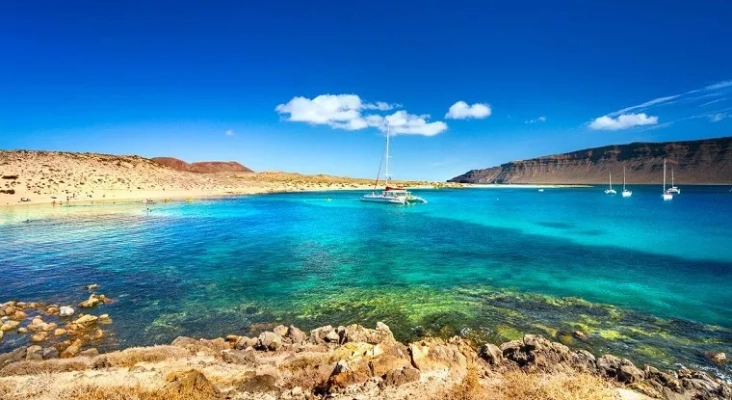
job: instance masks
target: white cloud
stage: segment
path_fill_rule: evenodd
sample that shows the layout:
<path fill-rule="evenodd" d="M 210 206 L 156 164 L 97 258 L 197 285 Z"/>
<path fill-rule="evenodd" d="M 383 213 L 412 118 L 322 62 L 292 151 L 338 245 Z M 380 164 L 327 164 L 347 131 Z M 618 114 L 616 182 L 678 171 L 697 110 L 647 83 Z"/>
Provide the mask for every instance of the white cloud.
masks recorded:
<path fill-rule="evenodd" d="M 532 124 L 540 122 L 544 122 L 546 121 L 546 117 L 544 116 L 540 116 L 540 117 L 533 119 L 527 120 L 526 119 L 525 124 Z"/>
<path fill-rule="evenodd" d="M 727 100 L 727 98 L 722 98 L 714 100 L 702 104 L 697 107 L 702 107 L 713 104 L 723 101 Z"/>
<path fill-rule="evenodd" d="M 481 119 L 489 117 L 491 115 L 492 111 L 491 107 L 487 104 L 483 103 L 477 103 L 470 105 L 463 101 L 458 101 L 450 107 L 448 112 L 445 116 L 445 118 L 452 119 L 466 119 L 470 118 Z"/>
<path fill-rule="evenodd" d="M 719 122 L 726 118 L 727 117 L 725 114 L 719 113 L 715 113 L 717 114 L 710 115 L 709 118 L 711 122 Z"/>
<path fill-rule="evenodd" d="M 618 130 L 627 129 L 638 126 L 655 125 L 658 123 L 658 116 L 648 116 L 644 113 L 639 114 L 623 114 L 614 118 L 608 115 L 597 118 L 589 124 L 590 128 L 596 130 Z"/>
<path fill-rule="evenodd" d="M 364 104 L 364 109 L 375 110 L 386 111 L 391 110 L 395 108 L 399 108 L 401 106 L 398 104 L 391 104 L 384 102 L 379 101 L 377 102 Z"/>
<path fill-rule="evenodd" d="M 680 97 L 682 95 L 671 95 L 673 96 L 660 97 L 635 106 L 627 107 L 609 114 L 607 116 L 615 117 L 620 115 L 625 114 L 630 111 L 638 109 L 642 109 L 657 105 L 664 104 L 669 104 L 674 103 L 671 101 Z"/>
<path fill-rule="evenodd" d="M 443 121 L 428 122 L 429 115 L 414 115 L 402 110 L 396 112 L 386 117 L 378 114 L 363 114 L 365 110 L 387 111 L 401 106 L 384 102 L 364 103 L 358 95 L 352 94 L 333 95 L 327 94 L 310 99 L 305 97 L 295 97 L 285 104 L 278 105 L 275 110 L 289 121 L 296 122 L 303 122 L 316 125 L 327 125 L 335 129 L 352 130 L 359 130 L 371 127 L 386 131 L 388 122 L 391 134 L 409 134 L 433 136 L 446 130 L 447 126 Z"/>
<path fill-rule="evenodd" d="M 706 90 L 717 90 L 729 87 L 732 87 L 732 80 L 727 80 L 729 81 L 724 81 L 713 84 L 705 87 Z"/>
<path fill-rule="evenodd" d="M 228 130 L 224 133 L 228 136 L 233 136 L 235 132 L 232 130 L 230 129 Z"/>

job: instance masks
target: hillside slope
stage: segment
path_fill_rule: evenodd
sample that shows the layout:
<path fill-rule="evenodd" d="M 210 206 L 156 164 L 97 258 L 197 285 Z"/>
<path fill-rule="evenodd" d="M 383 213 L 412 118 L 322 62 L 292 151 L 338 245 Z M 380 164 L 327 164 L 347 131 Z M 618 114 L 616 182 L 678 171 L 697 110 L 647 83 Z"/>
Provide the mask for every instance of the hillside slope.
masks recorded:
<path fill-rule="evenodd" d="M 203 162 L 187 163 L 179 159 L 171 157 L 156 157 L 151 160 L 163 165 L 179 171 L 203 173 L 216 173 L 220 172 L 235 173 L 250 173 L 254 171 L 236 162 L 231 162 L 209 161 Z"/>
<path fill-rule="evenodd" d="M 536 158 L 528 160 L 514 161 L 495 167 L 473 170 L 449 180 L 451 182 L 493 184 L 493 183 L 514 184 L 584 184 L 607 183 L 609 173 L 613 173 L 615 182 L 621 182 L 624 165 L 627 170 L 627 179 L 628 183 L 650 184 L 661 183 L 662 177 L 663 160 L 667 158 L 669 169 L 673 167 L 677 184 L 732 184 L 732 137 L 691 141 L 654 143 L 634 143 L 623 145 L 613 145 Z"/>

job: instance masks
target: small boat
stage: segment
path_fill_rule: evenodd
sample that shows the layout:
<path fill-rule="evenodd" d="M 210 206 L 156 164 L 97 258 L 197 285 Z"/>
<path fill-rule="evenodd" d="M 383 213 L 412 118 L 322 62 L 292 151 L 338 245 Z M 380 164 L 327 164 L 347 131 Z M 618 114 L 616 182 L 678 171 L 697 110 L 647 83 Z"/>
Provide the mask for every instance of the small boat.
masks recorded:
<path fill-rule="evenodd" d="M 609 194 L 613 195 L 617 194 L 616 189 L 615 191 L 612 187 L 612 180 L 611 173 L 609 173 L 609 188 L 604 191 L 605 194 Z"/>
<path fill-rule="evenodd" d="M 664 158 L 663 169 L 663 175 L 664 173 L 663 180 L 663 186 L 662 197 L 664 201 L 668 201 L 673 199 L 673 194 L 668 192 L 666 189 L 666 161 Z"/>
<path fill-rule="evenodd" d="M 544 192 L 544 189 L 538 189 L 539 192 Z"/>
<path fill-rule="evenodd" d="M 672 165 L 671 172 L 671 187 L 668 189 L 667 190 L 668 193 L 675 194 L 680 194 L 680 189 L 674 185 L 674 170 Z"/>
<path fill-rule="evenodd" d="M 626 170 L 624 165 L 623 172 L 623 189 L 621 193 L 623 198 L 631 197 L 632 195 L 632 191 L 628 190 L 626 187 Z"/>
<path fill-rule="evenodd" d="M 395 204 L 404 205 L 414 203 L 428 203 L 425 199 L 412 194 L 404 188 L 388 186 L 390 178 L 389 173 L 389 140 L 390 132 L 388 124 L 387 123 L 385 158 L 385 190 L 379 193 L 375 191 L 361 197 L 361 201 L 368 202 Z M 375 190 L 378 186 L 380 177 L 380 167 L 376 177 Z"/>

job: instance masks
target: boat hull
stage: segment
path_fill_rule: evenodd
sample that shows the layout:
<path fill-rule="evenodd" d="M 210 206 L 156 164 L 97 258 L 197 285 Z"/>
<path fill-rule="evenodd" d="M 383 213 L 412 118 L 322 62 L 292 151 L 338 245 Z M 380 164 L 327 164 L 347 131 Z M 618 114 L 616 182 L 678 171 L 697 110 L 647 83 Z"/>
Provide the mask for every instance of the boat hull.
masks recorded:
<path fill-rule="evenodd" d="M 406 198 L 402 197 L 390 197 L 375 195 L 367 195 L 362 197 L 361 196 L 361 201 L 366 202 L 378 203 L 387 204 L 399 204 L 403 205 L 406 204 Z"/>
<path fill-rule="evenodd" d="M 632 191 L 623 191 L 622 193 L 622 197 L 631 197 L 632 195 Z"/>

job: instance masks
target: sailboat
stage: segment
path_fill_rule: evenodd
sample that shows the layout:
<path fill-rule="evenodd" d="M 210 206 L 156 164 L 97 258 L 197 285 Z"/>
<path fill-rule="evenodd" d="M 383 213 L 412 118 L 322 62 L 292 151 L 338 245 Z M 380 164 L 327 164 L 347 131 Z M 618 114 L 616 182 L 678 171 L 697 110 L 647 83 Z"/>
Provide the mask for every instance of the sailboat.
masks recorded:
<path fill-rule="evenodd" d="M 616 189 L 615 191 L 612 187 L 612 177 L 610 172 L 609 175 L 609 188 L 604 191 L 606 195 L 607 194 L 611 194 L 613 195 L 617 194 Z"/>
<path fill-rule="evenodd" d="M 663 172 L 664 176 L 663 177 L 663 188 L 662 197 L 664 201 L 672 200 L 673 198 L 673 194 L 668 192 L 666 189 L 666 161 L 664 158 L 663 168 Z"/>
<path fill-rule="evenodd" d="M 427 201 L 421 197 L 415 196 L 405 189 L 397 187 L 393 187 L 389 186 L 389 181 L 391 178 L 389 175 L 389 161 L 390 157 L 389 150 L 389 143 L 390 131 L 388 123 L 387 125 L 385 157 L 385 174 L 384 178 L 385 182 L 385 187 L 384 191 L 380 193 L 376 192 L 376 188 L 378 187 L 380 175 L 380 167 L 376 180 L 374 191 L 361 197 L 361 201 L 370 202 L 393 204 L 426 203 Z"/>
<path fill-rule="evenodd" d="M 627 197 L 631 197 L 632 195 L 632 191 L 628 190 L 626 187 L 626 170 L 624 165 L 623 172 L 623 189 L 621 193 L 623 198 Z"/>
<path fill-rule="evenodd" d="M 674 169 L 672 165 L 671 172 L 672 173 L 671 180 L 671 187 L 666 191 L 669 193 L 676 194 L 680 194 L 680 189 L 674 185 Z"/>

